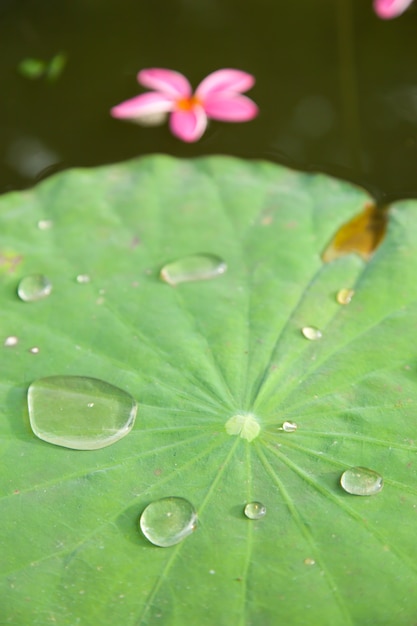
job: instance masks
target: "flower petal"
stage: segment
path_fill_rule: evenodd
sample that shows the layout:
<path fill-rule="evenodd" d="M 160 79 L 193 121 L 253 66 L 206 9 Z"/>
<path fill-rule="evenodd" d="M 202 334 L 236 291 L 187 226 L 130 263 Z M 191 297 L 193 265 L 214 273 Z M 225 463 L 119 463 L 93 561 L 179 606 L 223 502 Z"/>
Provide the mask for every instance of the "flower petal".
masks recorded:
<path fill-rule="evenodd" d="M 142 116 L 147 117 L 154 114 L 172 111 L 175 105 L 173 99 L 155 92 L 150 92 L 148 93 L 142 94 L 119 104 L 111 109 L 111 115 L 116 118 L 125 119 L 140 119 Z"/>
<path fill-rule="evenodd" d="M 209 118 L 225 121 L 236 122 L 248 121 L 254 118 L 258 113 L 258 106 L 249 98 L 239 94 L 222 92 L 213 94 L 205 100 L 204 105 L 205 112 Z"/>
<path fill-rule="evenodd" d="M 251 88 L 255 84 L 255 79 L 252 75 L 242 71 L 233 69 L 222 69 L 209 74 L 200 84 L 197 89 L 195 95 L 203 99 L 207 96 L 214 93 L 225 91 L 244 92 Z"/>
<path fill-rule="evenodd" d="M 191 96 L 192 92 L 192 88 L 187 78 L 180 73 L 172 70 L 158 68 L 142 69 L 137 76 L 138 81 L 144 86 L 157 91 L 165 95 L 175 98 L 182 98 Z"/>
<path fill-rule="evenodd" d="M 174 111 L 170 117 L 170 126 L 172 133 L 185 142 L 194 142 L 201 138 L 207 126 L 207 117 L 202 106 L 194 106 L 191 110 L 187 111 L 179 110 Z"/>
<path fill-rule="evenodd" d="M 378 16 L 383 19 L 391 19 L 400 15 L 410 6 L 413 0 L 374 0 L 374 8 L 375 12 Z"/>

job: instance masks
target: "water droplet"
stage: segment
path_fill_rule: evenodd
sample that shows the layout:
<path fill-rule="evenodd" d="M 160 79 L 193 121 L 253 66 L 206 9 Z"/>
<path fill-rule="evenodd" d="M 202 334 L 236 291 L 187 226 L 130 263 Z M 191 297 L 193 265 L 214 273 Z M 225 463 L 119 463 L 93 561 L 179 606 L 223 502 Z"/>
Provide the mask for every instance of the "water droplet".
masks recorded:
<path fill-rule="evenodd" d="M 38 354 L 40 350 L 39 347 L 35 346 L 31 348 L 28 351 L 33 354 Z"/>
<path fill-rule="evenodd" d="M 19 340 L 18 341 L 18 337 L 14 336 L 10 336 L 5 339 L 4 344 L 5 347 L 13 347 L 17 345 Z"/>
<path fill-rule="evenodd" d="M 260 425 L 256 417 L 252 414 L 244 414 L 242 415 L 237 415 L 233 416 L 226 422 L 225 427 L 227 434 L 232 435 L 240 435 L 240 437 L 250 442 L 257 437 L 260 431 Z"/>
<path fill-rule="evenodd" d="M 139 522 L 141 530 L 146 538 L 153 544 L 162 547 L 168 547 L 176 544 L 180 542 L 193 532 L 197 526 L 197 514 L 192 504 L 187 500 L 181 497 L 166 497 L 153 502 L 148 505 L 141 514 Z"/>
<path fill-rule="evenodd" d="M 52 284 L 43 274 L 34 274 L 23 277 L 18 286 L 17 292 L 20 299 L 26 302 L 36 301 L 46 297 L 52 292 Z"/>
<path fill-rule="evenodd" d="M 303 334 L 306 339 L 311 340 L 318 340 L 322 338 L 322 332 L 318 329 L 316 327 L 310 326 L 306 326 L 301 329 Z"/>
<path fill-rule="evenodd" d="M 51 228 L 52 228 L 53 224 L 52 220 L 39 220 L 37 224 L 38 228 L 41 230 L 47 230 Z"/>
<path fill-rule="evenodd" d="M 90 276 L 86 274 L 78 274 L 76 278 L 77 283 L 82 284 L 86 284 L 90 282 Z"/>
<path fill-rule="evenodd" d="M 252 520 L 262 519 L 266 514 L 266 507 L 260 502 L 255 501 L 246 504 L 244 508 L 244 513 L 246 517 Z"/>
<path fill-rule="evenodd" d="M 282 425 L 282 427 L 281 427 L 284 432 L 291 433 L 296 431 L 298 427 L 298 426 L 295 422 L 289 421 L 285 421 Z"/>
<path fill-rule="evenodd" d="M 40 439 L 57 445 L 74 449 L 85 450 L 99 449 L 114 443 L 129 433 L 133 426 L 136 417 L 137 405 L 134 399 L 126 392 L 104 381 L 94 378 L 78 376 L 53 376 L 37 380 L 30 385 L 28 392 L 28 402 L 30 423 L 34 432 Z M 95 409 L 92 413 L 90 406 L 93 402 Z"/>
<path fill-rule="evenodd" d="M 166 265 L 161 269 L 160 276 L 164 281 L 173 286 L 183 282 L 212 279 L 225 273 L 227 266 L 225 262 L 219 257 L 211 254 L 199 254 L 184 257 Z"/>
<path fill-rule="evenodd" d="M 304 560 L 304 564 L 310 566 L 316 565 L 315 564 L 315 560 L 311 558 L 305 558 Z"/>
<path fill-rule="evenodd" d="M 350 468 L 344 471 L 341 477 L 340 483 L 343 489 L 347 492 L 354 495 L 366 496 L 373 495 L 381 491 L 383 487 L 383 480 L 382 476 L 373 470 L 359 466 Z"/>
<path fill-rule="evenodd" d="M 345 305 L 350 303 L 354 294 L 354 290 L 349 288 L 343 288 L 339 290 L 337 294 L 336 299 L 339 304 Z"/>

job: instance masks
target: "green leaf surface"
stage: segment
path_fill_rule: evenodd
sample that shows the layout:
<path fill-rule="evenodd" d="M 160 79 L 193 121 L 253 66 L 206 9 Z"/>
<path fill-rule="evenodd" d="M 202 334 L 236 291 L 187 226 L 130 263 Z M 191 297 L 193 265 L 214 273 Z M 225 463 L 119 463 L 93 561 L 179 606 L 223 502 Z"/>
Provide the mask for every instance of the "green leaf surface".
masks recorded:
<path fill-rule="evenodd" d="M 18 344 L 0 347 L 1 556 L 0 624 L 36 625 L 211 626 L 305 626 L 412 626 L 417 618 L 416 352 L 417 312 L 416 302 L 417 236 L 416 201 L 405 201 L 392 206 L 387 237 L 368 264 L 353 254 L 324 265 L 319 257 L 340 225 L 361 211 L 370 198 L 364 191 L 326 176 L 298 173 L 272 164 L 217 157 L 182 161 L 156 155 L 124 164 L 58 174 L 28 191 L 7 194 L 0 199 L 0 316 L 3 339 L 16 335 Z M 73 374 L 102 379 L 129 392 L 139 404 L 135 427 L 123 440 L 101 450 L 73 450 L 41 442 L 30 429 L 26 399 L 28 386 L 39 377 Z M 198 529 L 178 545 L 161 549 L 149 543 L 138 529 L 138 517 L 150 502 L 169 495 L 188 499 L 199 513 Z M 169 286 L 158 277 L 162 266 L 185 256 L 205 253 L 225 259 L 228 271 L 214 279 Z M 341 472 L 352 466 L 368 467 L 384 476 L 384 490 L 372 497 L 345 494 L 339 483 Z M 33 273 L 45 274 L 53 284 L 52 294 L 36 302 L 22 302 L 15 293 L 20 278 Z M 260 501 L 268 510 L 261 520 L 249 520 L 242 514 L 246 502 Z M 345 286 L 356 290 L 350 305 L 337 304 L 336 292 Z M 323 332 L 320 341 L 309 341 L 300 333 L 303 326 L 315 326 Z M 284 420 L 298 423 L 295 433 L 281 430 Z M 77 282 L 78 275 L 89 275 L 90 282 Z"/>

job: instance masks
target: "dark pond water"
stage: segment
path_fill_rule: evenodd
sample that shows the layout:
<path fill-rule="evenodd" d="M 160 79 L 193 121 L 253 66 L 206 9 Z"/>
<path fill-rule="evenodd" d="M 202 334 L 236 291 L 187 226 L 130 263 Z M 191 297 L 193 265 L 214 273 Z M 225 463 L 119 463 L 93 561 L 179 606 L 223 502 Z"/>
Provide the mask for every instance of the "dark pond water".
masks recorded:
<path fill-rule="evenodd" d="M 386 23 L 375 17 L 370 0 L 99 0 L 0 0 L 0 37 L 2 53 L 0 57 L 0 191 L 26 187 L 57 170 L 75 166 L 91 166 L 158 151 L 184 157 L 218 153 L 271 160 L 305 170 L 322 170 L 365 186 L 383 200 L 417 195 L 417 4 L 398 19 Z M 210 72 L 223 67 L 240 68 L 256 75 L 256 85 L 249 94 L 261 108 L 257 120 L 241 124 L 212 123 L 203 138 L 197 144 L 185 144 L 171 135 L 166 125 L 148 129 L 110 118 L 110 107 L 143 91 L 136 81 L 137 70 L 147 67 L 167 67 L 183 72 L 195 86 Z M 66 67 L 54 82 L 44 77 L 30 79 L 18 73 L 19 62 L 30 57 L 48 62 L 58 53 L 66 54 Z"/>

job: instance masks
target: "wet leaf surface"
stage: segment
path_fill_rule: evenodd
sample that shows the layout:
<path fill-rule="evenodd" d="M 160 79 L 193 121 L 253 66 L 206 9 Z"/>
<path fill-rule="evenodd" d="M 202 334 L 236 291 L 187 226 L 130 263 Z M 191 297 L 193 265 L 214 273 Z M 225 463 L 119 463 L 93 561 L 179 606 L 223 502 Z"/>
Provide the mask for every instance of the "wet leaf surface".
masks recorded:
<path fill-rule="evenodd" d="M 0 504 L 2 571 L 0 594 L 0 622 L 17 626 L 59 624 L 144 626 L 310 624 L 341 626 L 411 626 L 417 615 L 416 480 L 416 294 L 417 240 L 416 203 L 408 200 L 392 207 L 386 239 L 368 262 L 351 253 L 325 265 L 319 256 L 340 226 L 359 214 L 370 199 L 365 192 L 326 176 L 301 174 L 271 164 L 216 157 L 187 161 L 158 156 L 93 170 L 73 170 L 50 178 L 31 191 L 7 194 L 0 199 L 1 246 L 21 259 L 14 272 L 0 275 L 2 354 L 0 370 L 1 499 Z M 34 380 L 54 376 L 87 376 L 107 381 L 130 394 L 139 404 L 134 429 L 117 443 L 98 450 L 72 450 L 43 442 L 31 432 L 27 411 L 27 389 Z M 153 546 L 140 532 L 137 519 L 150 503 L 166 497 L 183 498 L 197 510 L 198 528 L 178 544 L 165 548 Z M 160 269 L 173 260 L 197 254 L 211 254 L 227 262 L 227 271 L 214 279 L 188 282 L 172 287 L 159 278 Z M 340 477 L 347 468 L 369 468 L 383 478 L 384 490 L 369 497 L 354 496 L 341 489 Z M 47 275 L 54 287 L 48 298 L 23 303 L 15 292 L 20 279 L 31 274 Z M 266 507 L 266 515 L 258 520 L 245 517 L 245 505 L 254 502 Z M 337 302 L 336 293 L 347 286 L 356 293 L 347 307 Z M 309 341 L 300 330 L 308 326 L 321 330 L 320 341 Z M 40 230 L 38 222 L 48 220 L 52 227 Z"/>

